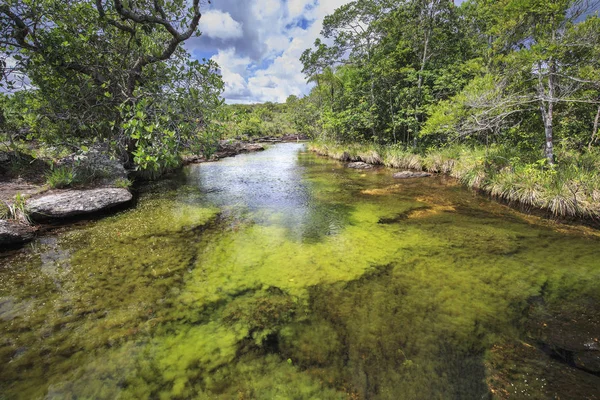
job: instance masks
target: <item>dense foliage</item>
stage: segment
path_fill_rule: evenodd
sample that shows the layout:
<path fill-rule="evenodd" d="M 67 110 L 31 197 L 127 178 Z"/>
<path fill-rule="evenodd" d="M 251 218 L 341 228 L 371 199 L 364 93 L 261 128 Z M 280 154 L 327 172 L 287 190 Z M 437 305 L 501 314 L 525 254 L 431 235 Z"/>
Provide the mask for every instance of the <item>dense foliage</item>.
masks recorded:
<path fill-rule="evenodd" d="M 217 127 L 214 122 L 220 104 L 223 85 L 215 63 L 193 61 L 180 44 L 197 34 L 200 17 L 200 0 L 8 0 L 0 5 L 0 33 L 2 78 L 0 84 L 3 91 L 19 90 L 1 98 L 1 131 L 11 142 L 18 136 L 31 140 L 36 139 L 47 145 L 65 145 L 82 148 L 101 142 L 109 145 L 124 161 L 141 169 L 158 170 L 175 165 L 182 147 L 196 146 L 201 150 L 211 148 Z"/>
<path fill-rule="evenodd" d="M 268 102 L 263 104 L 234 104 L 223 106 L 222 120 L 223 132 L 226 137 L 248 140 L 253 138 L 269 136 L 274 137 L 296 134 L 297 130 L 294 123 L 292 109 L 289 103 L 281 104 Z"/>
<path fill-rule="evenodd" d="M 318 116 L 319 138 L 341 142 L 366 141 L 381 144 L 394 144 L 419 150 L 460 142 L 487 145 L 498 143 L 518 147 L 521 151 L 554 165 L 556 143 L 580 150 L 596 145 L 600 115 L 600 20 L 597 15 L 598 1 L 584 0 L 469 0 L 457 7 L 452 0 L 357 0 L 339 8 L 324 20 L 323 38 L 316 41 L 314 49 L 307 49 L 301 58 L 306 76 L 316 84 L 310 95 L 302 100 L 305 110 L 314 110 Z"/>

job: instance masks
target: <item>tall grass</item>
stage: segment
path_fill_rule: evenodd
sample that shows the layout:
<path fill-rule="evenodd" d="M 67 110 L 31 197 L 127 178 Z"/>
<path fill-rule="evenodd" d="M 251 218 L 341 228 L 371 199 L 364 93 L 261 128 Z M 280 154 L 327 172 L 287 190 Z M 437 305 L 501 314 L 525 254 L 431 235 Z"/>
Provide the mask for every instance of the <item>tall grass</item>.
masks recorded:
<path fill-rule="evenodd" d="M 73 168 L 68 166 L 62 166 L 53 168 L 46 176 L 46 181 L 47 185 L 51 188 L 63 188 L 70 187 L 76 180 L 75 172 Z"/>
<path fill-rule="evenodd" d="M 17 221 L 22 223 L 31 224 L 31 220 L 27 211 L 26 210 L 26 197 L 18 193 L 15 197 L 13 202 L 8 202 L 0 201 L 0 219 L 12 220 Z"/>
<path fill-rule="evenodd" d="M 447 174 L 457 179 L 466 186 L 482 191 L 497 199 L 529 209 L 538 209 L 545 210 L 557 217 L 578 217 L 595 219 L 600 218 L 600 151 L 594 150 L 581 153 L 560 147 L 557 152 L 558 164 L 552 167 L 547 165 L 542 157 L 532 154 L 522 154 L 514 147 L 508 146 L 472 147 L 464 145 L 455 145 L 441 148 L 431 149 L 422 155 L 398 146 L 379 146 L 372 144 L 341 144 L 329 142 L 314 142 L 309 145 L 309 149 L 319 154 L 343 161 L 362 161 L 366 163 L 384 165 L 393 168 L 423 170 L 430 172 Z"/>

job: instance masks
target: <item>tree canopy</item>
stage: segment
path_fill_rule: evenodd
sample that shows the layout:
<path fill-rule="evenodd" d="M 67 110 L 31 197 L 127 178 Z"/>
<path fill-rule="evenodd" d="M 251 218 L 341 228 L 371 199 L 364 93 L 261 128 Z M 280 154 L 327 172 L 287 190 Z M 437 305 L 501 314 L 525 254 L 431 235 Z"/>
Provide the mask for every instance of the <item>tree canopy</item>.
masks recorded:
<path fill-rule="evenodd" d="M 42 139 L 47 143 L 68 142 L 74 145 L 107 142 L 130 164 L 143 169 L 158 169 L 175 164 L 180 147 L 193 145 L 206 146 L 210 138 L 214 114 L 222 101 L 220 97 L 223 87 L 217 66 L 213 61 L 194 62 L 180 44 L 199 33 L 198 27 L 201 16 L 201 0 L 9 0 L 0 6 L 0 43 L 3 47 L 4 71 L 1 84 L 5 90 L 15 88 L 21 76 L 22 90 L 5 102 L 3 113 L 28 131 L 28 135 Z"/>
<path fill-rule="evenodd" d="M 554 146 L 557 141 L 581 148 L 595 145 L 600 117 L 600 76 L 598 72 L 600 33 L 599 2 L 591 0 L 499 0 L 469 0 L 457 7 L 452 0 L 358 0 L 347 4 L 325 18 L 322 32 L 314 47 L 305 51 L 301 59 L 307 79 L 316 84 L 311 94 L 300 101 L 318 105 L 321 136 L 338 141 L 366 140 L 381 144 L 396 144 L 414 148 L 424 148 L 456 142 L 490 143 L 495 142 L 511 143 L 525 150 L 541 152 L 549 164 L 555 163 Z"/>

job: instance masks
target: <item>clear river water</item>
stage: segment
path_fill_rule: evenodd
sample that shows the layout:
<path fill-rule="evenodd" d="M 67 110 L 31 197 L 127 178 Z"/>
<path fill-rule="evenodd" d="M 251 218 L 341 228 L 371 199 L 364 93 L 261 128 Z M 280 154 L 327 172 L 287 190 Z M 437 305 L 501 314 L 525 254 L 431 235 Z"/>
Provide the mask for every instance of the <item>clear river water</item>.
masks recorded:
<path fill-rule="evenodd" d="M 0 253 L 0 399 L 555 399 L 600 399 L 600 238 L 596 230 L 562 225 L 522 214 L 471 192 L 447 177 L 395 181 L 389 169 L 358 171 L 306 151 L 300 143 L 274 145 L 265 151 L 187 167 L 174 178 L 141 186 L 135 206 L 109 217 L 62 228 L 17 251 Z"/>

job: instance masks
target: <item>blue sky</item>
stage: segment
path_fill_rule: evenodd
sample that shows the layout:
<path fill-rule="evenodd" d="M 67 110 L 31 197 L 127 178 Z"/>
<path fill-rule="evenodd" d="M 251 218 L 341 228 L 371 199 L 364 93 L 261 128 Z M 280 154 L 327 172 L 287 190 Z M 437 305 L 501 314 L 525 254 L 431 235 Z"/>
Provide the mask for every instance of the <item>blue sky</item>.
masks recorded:
<path fill-rule="evenodd" d="M 307 93 L 308 89 L 299 60 L 301 53 L 312 45 L 319 34 L 324 16 L 332 13 L 338 7 L 350 1 L 348 0 L 215 0 L 203 10 L 203 16 L 200 23 L 202 36 L 188 40 L 185 45 L 195 59 L 214 59 L 221 66 L 221 70 L 226 87 L 224 94 L 227 103 L 252 103 L 270 101 L 283 102 L 291 94 L 300 96 Z"/>
<path fill-rule="evenodd" d="M 253 103 L 269 101 L 282 102 L 290 95 L 302 95 L 307 93 L 309 89 L 306 83 L 299 58 L 305 49 L 311 47 L 322 27 L 323 18 L 342 5 L 350 2 L 350 0 L 215 0 L 204 9 L 200 25 L 202 36 L 186 41 L 186 47 L 196 59 L 214 59 L 220 66 L 226 87 L 223 95 L 228 103 Z"/>

